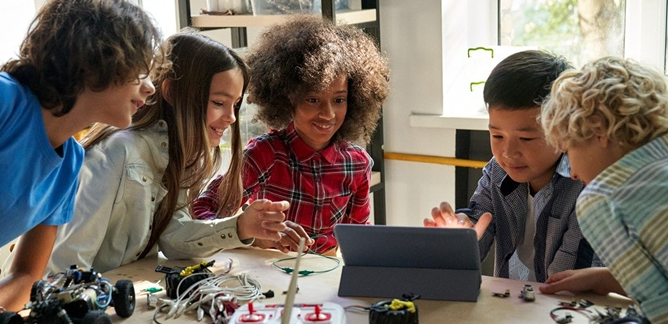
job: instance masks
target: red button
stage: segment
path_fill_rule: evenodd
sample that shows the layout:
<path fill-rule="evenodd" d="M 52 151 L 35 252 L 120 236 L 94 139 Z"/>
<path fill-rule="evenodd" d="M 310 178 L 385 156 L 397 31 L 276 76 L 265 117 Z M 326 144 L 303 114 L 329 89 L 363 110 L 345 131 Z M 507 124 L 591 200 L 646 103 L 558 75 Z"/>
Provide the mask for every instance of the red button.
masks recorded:
<path fill-rule="evenodd" d="M 255 312 L 252 302 L 248 302 L 248 314 L 244 314 L 240 316 L 239 317 L 239 322 L 244 323 L 259 323 L 264 321 L 265 319 L 265 315 L 263 314 L 259 314 Z"/>
<path fill-rule="evenodd" d="M 316 305 L 315 304 L 315 308 L 314 313 L 310 313 L 306 314 L 305 319 L 306 320 L 312 322 L 322 322 L 331 320 L 332 315 L 329 313 L 325 312 L 321 312 L 320 306 Z"/>

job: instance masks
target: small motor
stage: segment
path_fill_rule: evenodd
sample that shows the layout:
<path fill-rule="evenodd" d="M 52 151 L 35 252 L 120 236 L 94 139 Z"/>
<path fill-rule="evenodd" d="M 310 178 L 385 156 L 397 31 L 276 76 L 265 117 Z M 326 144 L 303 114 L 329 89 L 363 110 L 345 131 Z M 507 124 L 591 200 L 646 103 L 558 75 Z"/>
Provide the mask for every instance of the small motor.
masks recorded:
<path fill-rule="evenodd" d="M 203 261 L 199 264 L 183 268 L 179 267 L 170 268 L 168 267 L 158 266 L 155 271 L 165 273 L 166 275 L 166 293 L 168 297 L 174 299 L 181 295 L 192 285 L 202 280 L 213 276 L 213 273 L 207 268 L 214 264 L 215 260 L 209 262 Z"/>
<path fill-rule="evenodd" d="M 524 285 L 523 289 L 518 297 L 523 299 L 528 302 L 532 302 L 535 301 L 535 292 L 531 284 L 527 284 L 525 285 Z"/>
<path fill-rule="evenodd" d="M 369 324 L 416 324 L 419 322 L 418 317 L 418 309 L 413 300 L 418 298 L 420 296 L 408 296 L 404 295 L 402 299 L 397 299 L 381 301 L 374 304 L 369 308 Z"/>

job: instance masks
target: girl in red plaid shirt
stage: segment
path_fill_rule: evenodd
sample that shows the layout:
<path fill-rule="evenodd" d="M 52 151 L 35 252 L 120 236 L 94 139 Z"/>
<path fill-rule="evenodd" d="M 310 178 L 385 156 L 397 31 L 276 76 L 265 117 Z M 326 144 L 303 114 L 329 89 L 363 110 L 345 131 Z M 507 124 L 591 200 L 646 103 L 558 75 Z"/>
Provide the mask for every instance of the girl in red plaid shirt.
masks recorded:
<path fill-rule="evenodd" d="M 364 148 L 353 143 L 365 143 L 369 141 L 381 113 L 381 105 L 389 93 L 389 72 L 388 61 L 379 51 L 373 40 L 357 28 L 350 26 L 337 26 L 319 17 L 297 17 L 286 23 L 272 27 L 262 35 L 246 58 L 252 72 L 248 90 L 248 101 L 259 106 L 255 119 L 267 125 L 272 131 L 252 139 L 244 151 L 242 203 L 251 202 L 257 199 L 288 200 L 291 206 L 286 212 L 286 230 L 282 232 L 280 241 L 256 240 L 254 245 L 264 248 L 274 248 L 285 252 L 297 249 L 299 238 L 305 236 L 308 248 L 319 253 L 333 254 L 338 246 L 332 230 L 336 223 L 366 224 L 370 215 L 369 194 L 371 170 L 373 161 Z M 195 216 L 201 220 L 230 216 L 237 207 L 220 198 L 228 176 L 220 176 L 211 183 L 204 194 L 195 201 L 193 208 Z"/>

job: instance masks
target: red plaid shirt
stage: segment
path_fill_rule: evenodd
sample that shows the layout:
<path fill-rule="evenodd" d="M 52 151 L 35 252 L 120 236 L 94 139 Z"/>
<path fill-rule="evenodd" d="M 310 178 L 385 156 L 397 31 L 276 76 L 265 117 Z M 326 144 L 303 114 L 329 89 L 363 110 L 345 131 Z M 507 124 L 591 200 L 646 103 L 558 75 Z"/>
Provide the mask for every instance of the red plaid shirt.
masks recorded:
<path fill-rule="evenodd" d="M 324 149 L 316 152 L 301 139 L 291 123 L 287 129 L 258 136 L 250 141 L 244 152 L 243 185 L 245 189 L 242 204 L 263 198 L 274 201 L 285 200 L 289 201 L 291 206 L 286 214 L 287 219 L 301 225 L 309 235 L 325 235 L 316 239 L 315 247 L 319 253 L 338 246 L 332 229 L 336 223 L 350 223 L 363 224 L 367 222 L 370 213 L 369 198 L 370 179 L 373 160 L 363 148 L 345 141 L 334 141 Z M 217 217 L 216 213 L 218 209 L 217 188 L 223 176 L 218 176 L 194 203 L 193 209 L 196 219 L 212 219 Z"/>

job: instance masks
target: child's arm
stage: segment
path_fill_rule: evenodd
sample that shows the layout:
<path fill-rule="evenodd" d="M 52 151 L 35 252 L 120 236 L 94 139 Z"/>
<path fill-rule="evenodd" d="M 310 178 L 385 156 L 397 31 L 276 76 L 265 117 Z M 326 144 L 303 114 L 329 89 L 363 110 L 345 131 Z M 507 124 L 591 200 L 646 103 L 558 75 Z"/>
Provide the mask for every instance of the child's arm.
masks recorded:
<path fill-rule="evenodd" d="M 239 217 L 237 224 L 239 237 L 243 240 L 253 238 L 271 240 L 279 240 L 281 237 L 280 232 L 286 231 L 287 227 L 284 222 L 285 216 L 283 212 L 289 208 L 289 203 L 286 201 L 272 202 L 265 199 L 259 199 L 250 204 L 242 213 Z"/>
<path fill-rule="evenodd" d="M 425 218 L 423 222 L 425 227 L 461 228 L 473 228 L 477 234 L 478 240 L 480 240 L 483 236 L 492 219 L 491 213 L 487 212 L 483 213 L 475 224 L 470 220 L 466 214 L 460 213 L 455 214 L 450 204 L 446 202 L 442 202 L 438 207 L 434 207 L 431 212 L 432 219 Z"/>
<path fill-rule="evenodd" d="M 569 270 L 557 273 L 551 276 L 546 280 L 544 285 L 539 288 L 542 293 L 549 294 L 553 294 L 561 291 L 580 292 L 593 292 L 600 295 L 606 295 L 612 292 L 624 295 L 627 294 L 607 268 L 601 267 L 588 268 L 573 270 Z"/>
<path fill-rule="evenodd" d="M 192 206 L 193 212 L 192 216 L 194 219 L 205 220 L 210 220 L 217 219 L 217 213 L 219 208 L 218 195 L 218 188 L 223 178 L 223 175 L 219 175 L 213 180 L 209 184 L 204 192 L 194 201 Z"/>
<path fill-rule="evenodd" d="M 196 220 L 189 215 L 186 208 L 182 208 L 174 214 L 170 223 L 161 236 L 159 242 L 160 249 L 167 258 L 174 259 L 188 259 L 196 257 L 207 257 L 221 250 L 250 245 L 254 238 L 276 241 L 280 238 L 279 232 L 285 230 L 283 211 L 290 207 L 286 201 L 275 202 L 263 199 L 254 202 L 239 215 L 219 219 L 207 220 Z"/>
<path fill-rule="evenodd" d="M 286 228 L 278 232 L 279 236 L 277 238 L 267 239 L 257 239 L 252 245 L 265 249 L 276 249 L 286 253 L 290 251 L 297 251 L 299 247 L 299 242 L 302 237 L 305 239 L 304 251 L 307 251 L 315 242 L 306 232 L 301 225 L 291 221 L 286 221 L 282 223 Z"/>
<path fill-rule="evenodd" d="M 218 215 L 219 205 L 219 187 L 224 178 L 224 175 L 218 175 L 215 179 L 210 182 L 206 189 L 192 204 L 192 218 L 200 220 L 211 220 L 224 217 L 233 216 L 231 215 Z M 243 184 L 244 192 L 251 192 L 259 185 L 258 181 L 259 173 L 257 166 L 252 162 L 253 158 L 246 155 L 249 154 L 248 149 L 243 152 L 245 156 L 242 174 L 243 174 Z M 241 201 L 241 205 L 247 202 L 249 197 L 244 195 Z"/>
<path fill-rule="evenodd" d="M 366 224 L 370 216 L 370 187 L 373 162 L 370 156 L 365 152 L 362 153 L 366 160 L 366 166 L 362 174 L 361 172 L 355 176 L 355 182 L 356 190 L 350 198 L 350 202 L 348 204 L 350 210 L 346 210 L 347 217 L 343 219 L 343 223 Z M 330 235 L 331 242 L 336 242 L 332 232 Z"/>
<path fill-rule="evenodd" d="M 493 217 L 496 216 L 494 210 L 492 190 L 494 184 L 495 176 L 499 176 L 501 173 L 505 174 L 493 157 L 482 170 L 482 176 L 479 180 L 474 194 L 471 196 L 468 208 L 464 209 L 460 208 L 456 209 L 456 212 L 465 214 L 475 223 L 479 222 L 485 213 L 490 213 L 492 216 L 491 221 L 487 224 L 486 229 L 481 237 L 478 238 L 479 242 L 480 257 L 483 259 L 487 256 L 495 240 L 496 232 L 496 224 Z"/>
<path fill-rule="evenodd" d="M 548 277 L 566 270 L 594 267 L 599 267 L 604 266 L 596 256 L 593 249 L 584 237 L 581 231 L 578 223 L 574 205 L 573 210 L 567 215 L 562 215 L 562 217 L 569 217 L 568 222 L 568 226 L 563 233 L 561 239 L 561 244 L 547 268 L 547 275 Z M 559 233 L 554 233 L 558 235 Z M 552 239 L 548 237 L 547 239 Z"/>
<path fill-rule="evenodd" d="M 34 282 L 42 279 L 54 244 L 57 231 L 57 226 L 43 225 L 38 225 L 23 235 L 16 246 L 14 259 L 12 264 L 6 277 L 0 281 L 0 305 L 11 311 L 18 311 L 29 301 L 31 288 Z"/>
<path fill-rule="evenodd" d="M 104 145 L 96 145 L 88 150 L 79 177 L 79 187 L 76 194 L 74 213 L 71 221 L 61 226 L 57 236 L 52 255 L 48 265 L 48 271 L 55 273 L 64 271 L 74 264 L 82 268 L 92 267 L 95 259 L 105 239 L 112 216 L 113 209 L 123 205 L 116 205 L 115 202 L 120 191 L 126 190 L 124 183 L 124 177 L 128 174 L 123 172 L 125 161 L 125 148 L 121 145 L 113 145 L 108 142 Z M 141 199 L 136 192 L 126 192 L 126 199 Z M 108 257 L 119 259 L 123 257 L 119 255 Z"/>

